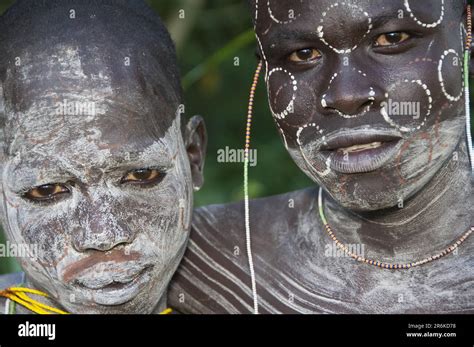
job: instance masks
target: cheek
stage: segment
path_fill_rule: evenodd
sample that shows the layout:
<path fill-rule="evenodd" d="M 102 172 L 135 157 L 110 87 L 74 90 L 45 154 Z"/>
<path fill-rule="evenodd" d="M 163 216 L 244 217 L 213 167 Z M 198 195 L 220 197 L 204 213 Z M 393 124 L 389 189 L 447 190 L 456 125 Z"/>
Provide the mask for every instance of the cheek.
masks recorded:
<path fill-rule="evenodd" d="M 10 236 L 10 240 L 16 244 L 18 248 L 28 249 L 28 254 L 23 253 L 18 258 L 24 270 L 29 274 L 40 282 L 44 282 L 44 278 L 51 278 L 56 273 L 56 266 L 67 254 L 70 247 L 70 240 L 67 232 L 68 224 L 68 219 L 66 215 L 62 215 L 52 210 L 47 211 L 36 208 L 29 208 L 21 203 L 16 203 L 16 207 L 11 206 L 7 208 L 8 223 L 8 232 Z"/>
<path fill-rule="evenodd" d="M 451 103 L 454 107 L 463 105 L 464 89 L 464 81 L 463 74 L 464 70 L 462 57 L 453 49 L 448 49 L 443 52 L 438 62 L 438 74 L 437 74 L 439 86 L 437 89 L 439 91 L 440 97 L 445 102 Z"/>
<path fill-rule="evenodd" d="M 306 132 L 311 125 L 317 114 L 318 110 L 318 105 L 321 101 L 317 97 L 314 88 L 308 83 L 282 68 L 274 68 L 270 70 L 267 87 L 269 106 L 276 124 L 286 143 L 290 147 L 297 147 L 301 139 L 302 132 Z M 318 130 L 314 134 L 316 138 L 322 134 Z"/>
<path fill-rule="evenodd" d="M 418 79 L 407 79 L 399 80 L 393 83 L 387 90 L 384 97 L 384 101 L 381 104 L 381 115 L 384 121 L 388 123 L 391 127 L 395 128 L 402 132 L 408 133 L 421 130 L 429 124 L 432 117 L 434 100 L 432 90 L 425 81 Z"/>
<path fill-rule="evenodd" d="M 140 193 L 140 197 L 136 196 L 128 196 L 124 202 L 124 206 L 128 206 L 126 213 L 126 222 L 131 230 L 136 230 L 137 238 L 145 238 L 150 242 L 144 245 L 152 253 L 158 252 L 161 259 L 175 256 L 176 252 L 186 242 L 188 233 L 189 223 L 192 207 L 192 196 L 189 195 L 189 186 L 183 178 L 177 176 L 176 172 L 167 175 L 166 182 L 163 186 L 153 190 L 144 191 Z"/>

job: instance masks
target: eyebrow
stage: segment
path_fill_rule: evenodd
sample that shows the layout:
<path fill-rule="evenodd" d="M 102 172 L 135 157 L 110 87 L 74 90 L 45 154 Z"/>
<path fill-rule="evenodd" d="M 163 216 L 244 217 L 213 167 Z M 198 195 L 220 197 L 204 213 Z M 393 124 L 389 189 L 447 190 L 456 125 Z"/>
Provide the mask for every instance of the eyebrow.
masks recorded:
<path fill-rule="evenodd" d="M 304 30 L 296 28 L 290 29 L 282 27 L 282 29 L 275 31 L 271 31 L 268 36 L 266 41 L 283 43 L 299 41 L 300 42 L 313 42 L 320 39 L 316 29 L 312 30 Z M 391 22 L 400 22 L 406 19 L 408 17 L 399 18 L 394 14 L 381 13 L 381 14 L 371 18 L 372 30 L 376 29 L 385 25 Z M 364 18 L 364 23 L 366 20 Z M 314 27 L 317 28 L 317 25 Z"/>
<path fill-rule="evenodd" d="M 282 42 L 284 43 L 290 41 L 313 41 L 319 38 L 318 34 L 317 34 L 316 30 L 312 31 L 296 29 L 285 29 L 281 30 L 275 31 L 270 32 L 268 36 L 266 41 L 274 42 L 278 42 L 278 43 Z"/>
<path fill-rule="evenodd" d="M 36 167 L 24 161 L 20 162 L 9 170 L 9 174 L 15 178 L 10 181 L 11 188 L 15 193 L 20 193 L 32 187 L 38 186 L 50 183 L 60 183 L 80 177 L 85 176 L 83 168 L 74 168 L 74 164 L 54 157 L 46 157 L 41 167 Z M 105 174 L 121 170 L 125 172 L 137 168 L 149 168 L 154 167 L 166 169 L 170 167 L 173 161 L 173 154 L 168 152 L 164 145 L 160 145 L 156 152 L 159 153 L 159 157 L 153 156 L 146 158 L 141 158 L 147 149 L 139 150 L 123 151 L 112 154 L 107 161 L 107 165 L 100 167 Z"/>

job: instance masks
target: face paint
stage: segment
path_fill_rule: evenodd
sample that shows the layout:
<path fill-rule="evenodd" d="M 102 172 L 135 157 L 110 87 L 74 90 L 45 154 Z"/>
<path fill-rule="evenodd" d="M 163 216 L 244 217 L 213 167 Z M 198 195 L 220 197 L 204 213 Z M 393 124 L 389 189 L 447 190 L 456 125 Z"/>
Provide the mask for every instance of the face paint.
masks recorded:
<path fill-rule="evenodd" d="M 22 62 L 20 66 L 4 65 L 5 73 L 2 82 L 2 98 L 4 102 L 6 155 L 2 161 L 2 224 L 11 242 L 37 246 L 36 258 L 20 258 L 21 264 L 32 285 L 49 293 L 66 311 L 74 313 L 150 313 L 164 305 L 166 288 L 183 254 L 189 233 L 193 190 L 190 166 L 181 130 L 181 120 L 178 112 L 181 90 L 171 87 L 175 83 L 166 83 L 165 67 L 152 57 L 145 58 L 139 47 L 135 47 L 136 54 L 131 54 L 131 65 L 123 64 L 123 52 L 132 47 L 117 50 L 115 44 L 95 45 L 90 33 L 79 40 L 76 31 L 65 32 L 78 40 L 78 45 L 59 42 L 46 47 L 43 43 L 18 47 Z M 97 16 L 84 19 L 91 22 L 88 30 L 97 30 L 93 20 L 109 14 L 96 10 Z M 131 20 L 128 15 L 123 19 L 127 23 Z"/>
<path fill-rule="evenodd" d="M 400 201 L 407 200 L 420 190 L 454 154 L 464 135 L 463 56 L 465 36 L 465 29 L 458 30 L 463 12 L 451 2 L 439 0 L 426 3 L 404 0 L 383 2 L 383 6 L 374 6 L 368 1 L 302 1 L 290 5 L 262 0 L 255 3 L 255 29 L 260 52 L 266 68 L 266 79 L 270 108 L 289 152 L 299 167 L 345 208 L 362 211 L 376 210 L 394 206 Z"/>

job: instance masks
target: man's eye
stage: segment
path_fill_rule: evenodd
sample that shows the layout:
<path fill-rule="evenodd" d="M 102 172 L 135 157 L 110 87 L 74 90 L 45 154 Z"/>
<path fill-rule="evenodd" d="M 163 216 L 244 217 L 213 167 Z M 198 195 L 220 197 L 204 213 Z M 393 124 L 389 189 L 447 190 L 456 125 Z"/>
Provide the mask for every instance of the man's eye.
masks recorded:
<path fill-rule="evenodd" d="M 121 180 L 121 183 L 128 183 L 138 185 L 147 185 L 156 184 L 162 181 L 166 174 L 156 169 L 139 169 L 128 172 Z"/>
<path fill-rule="evenodd" d="M 24 197 L 30 200 L 35 201 L 49 201 L 53 200 L 57 198 L 63 194 L 69 193 L 70 191 L 67 187 L 61 184 L 45 184 L 31 189 L 27 191 L 24 195 Z"/>
<path fill-rule="evenodd" d="M 290 61 L 295 62 L 311 62 L 316 60 L 320 58 L 321 54 L 317 49 L 307 48 L 306 49 L 302 49 L 294 52 L 289 57 Z"/>
<path fill-rule="evenodd" d="M 376 39 L 375 44 L 376 47 L 382 47 L 393 46 L 401 43 L 407 40 L 411 37 L 410 35 L 404 32 L 393 32 L 381 35 Z"/>

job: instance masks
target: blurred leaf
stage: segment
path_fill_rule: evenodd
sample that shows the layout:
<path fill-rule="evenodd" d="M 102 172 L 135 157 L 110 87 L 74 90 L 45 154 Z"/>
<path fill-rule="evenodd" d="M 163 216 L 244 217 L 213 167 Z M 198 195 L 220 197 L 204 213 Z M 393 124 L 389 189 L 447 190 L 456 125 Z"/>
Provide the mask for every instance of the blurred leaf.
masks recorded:
<path fill-rule="evenodd" d="M 182 80 L 183 87 L 186 92 L 195 82 L 201 78 L 212 69 L 214 69 L 224 61 L 235 56 L 237 52 L 241 50 L 244 47 L 249 45 L 255 41 L 255 35 L 252 28 L 236 37 L 227 44 L 213 54 L 205 61 L 199 64 L 185 75 Z"/>

